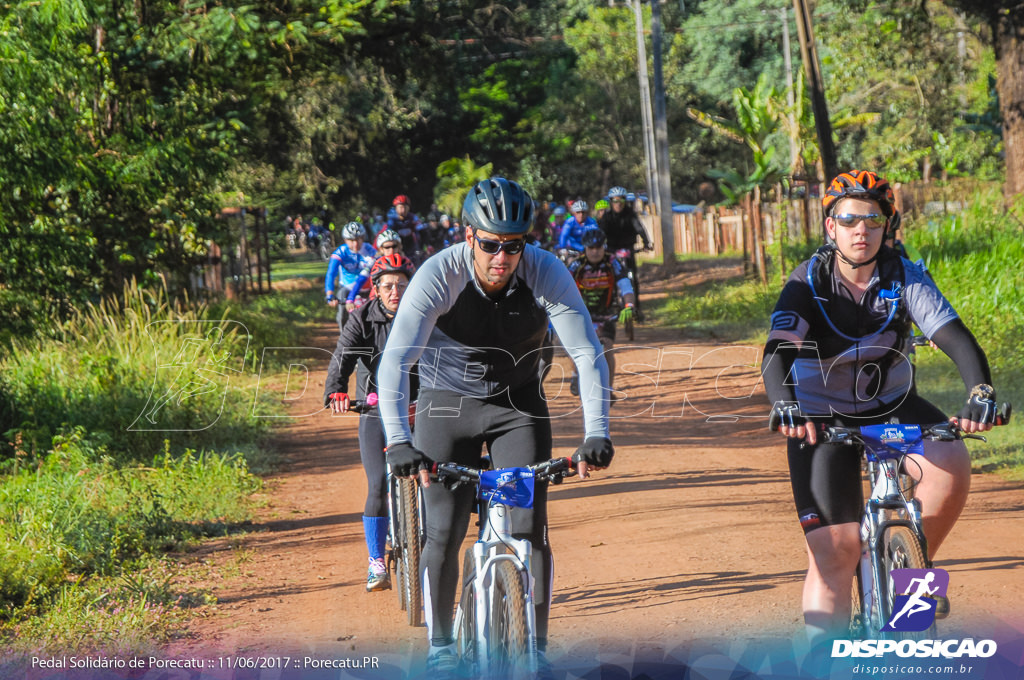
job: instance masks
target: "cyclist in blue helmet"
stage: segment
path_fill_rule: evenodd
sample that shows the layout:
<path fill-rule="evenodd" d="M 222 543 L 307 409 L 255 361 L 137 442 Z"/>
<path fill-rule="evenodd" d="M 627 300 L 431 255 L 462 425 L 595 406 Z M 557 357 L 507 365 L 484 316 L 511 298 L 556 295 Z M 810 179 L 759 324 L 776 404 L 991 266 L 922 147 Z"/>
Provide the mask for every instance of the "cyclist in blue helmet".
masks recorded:
<path fill-rule="evenodd" d="M 387 458 L 397 475 L 418 476 L 424 489 L 427 540 L 423 550 L 424 588 L 429 639 L 428 670 L 432 677 L 453 672 L 457 664 L 453 635 L 453 608 L 459 582 L 460 548 L 465 537 L 474 500 L 473 490 L 430 484 L 426 471 L 433 460 L 478 467 L 485 442 L 495 467 L 523 466 L 549 459 L 552 451 L 551 423 L 540 382 L 539 363 L 549 318 L 581 375 L 585 437 L 579 449 L 581 475 L 609 465 L 614 453 L 608 430 L 607 365 L 583 301 L 568 270 L 549 252 L 526 245 L 526 235 L 533 225 L 533 202 L 521 185 L 503 178 L 491 178 L 474 185 L 462 206 L 466 240 L 426 260 L 410 283 L 384 352 L 379 375 L 380 407 L 387 436 Z M 547 537 L 547 484 L 537 483 L 533 509 L 524 509 L 514 522 L 513 534 L 532 542 L 538 649 L 545 651 L 550 606 L 553 563 Z M 409 377 L 403 367 L 414 365 L 426 353 L 431 359 L 419 363 L 420 389 L 415 435 L 408 426 Z M 457 411 L 459 418 L 444 417 Z"/>

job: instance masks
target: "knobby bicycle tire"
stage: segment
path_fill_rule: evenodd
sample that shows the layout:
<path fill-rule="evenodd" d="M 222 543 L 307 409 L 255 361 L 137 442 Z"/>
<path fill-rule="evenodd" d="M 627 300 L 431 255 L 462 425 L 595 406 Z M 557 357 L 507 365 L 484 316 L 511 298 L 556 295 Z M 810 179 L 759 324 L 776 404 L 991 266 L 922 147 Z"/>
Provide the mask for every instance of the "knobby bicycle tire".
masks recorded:
<path fill-rule="evenodd" d="M 400 610 L 405 611 L 407 607 L 407 597 L 405 585 L 403 550 L 402 546 L 404 534 L 404 516 L 401 503 L 401 479 L 389 475 L 388 481 L 390 498 L 389 503 L 391 514 L 391 532 L 392 536 L 391 559 L 393 565 L 394 581 Z"/>
<path fill-rule="evenodd" d="M 890 572 L 895 569 L 926 569 L 927 565 L 920 542 L 914 532 L 905 526 L 896 526 L 887 529 L 882 543 L 884 552 L 881 560 L 882 578 L 885 585 L 884 598 L 881 609 L 884 616 L 881 627 L 891 619 L 893 605 L 895 598 L 894 586 Z M 919 632 L 894 632 L 885 634 L 898 639 L 929 639 L 934 637 L 934 621 L 930 628 Z"/>
<path fill-rule="evenodd" d="M 859 639 L 865 637 L 867 623 L 865 620 L 863 603 L 861 564 L 858 563 L 851 590 L 851 613 L 849 627 L 850 636 L 854 639 Z"/>
<path fill-rule="evenodd" d="M 489 669 L 501 676 L 526 668 L 529 662 L 530 642 L 527 622 L 526 601 L 521 574 L 510 561 L 501 561 L 494 566 L 494 596 L 490 612 L 491 648 L 489 652 Z"/>
<path fill-rule="evenodd" d="M 462 592 L 456 615 L 456 621 L 457 625 L 455 630 L 457 650 L 461 659 L 475 672 L 477 668 L 475 616 L 475 598 L 473 584 L 475 577 L 475 569 L 472 549 L 467 549 L 464 554 L 462 577 Z"/>
<path fill-rule="evenodd" d="M 418 505 L 418 490 L 415 480 L 400 479 L 399 483 L 402 523 L 400 540 L 402 544 L 400 559 L 402 563 L 402 582 L 398 585 L 405 593 L 404 597 L 409 626 L 419 627 L 423 621 L 423 603 L 420 579 L 420 564 L 421 550 Z"/>

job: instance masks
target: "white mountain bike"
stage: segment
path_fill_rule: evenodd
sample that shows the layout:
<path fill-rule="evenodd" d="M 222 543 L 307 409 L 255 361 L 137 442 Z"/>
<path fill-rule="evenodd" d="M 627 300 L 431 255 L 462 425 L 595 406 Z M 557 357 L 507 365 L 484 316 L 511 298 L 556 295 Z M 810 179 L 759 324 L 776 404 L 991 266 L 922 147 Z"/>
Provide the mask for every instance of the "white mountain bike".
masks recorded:
<path fill-rule="evenodd" d="M 557 482 L 573 473 L 574 466 L 570 458 L 559 458 L 523 468 L 480 470 L 451 463 L 435 463 L 433 471 L 441 482 L 454 486 L 467 483 L 477 486 L 481 507 L 480 538 L 465 552 L 462 593 L 455 617 L 456 642 L 459 654 L 471 677 L 503 677 L 536 671 L 536 620 L 533 595 L 534 578 L 530 569 L 532 546 L 528 540 L 514 538 L 511 534 L 511 518 L 513 507 L 533 507 L 533 481 L 538 480 Z"/>
<path fill-rule="evenodd" d="M 955 424 L 944 422 L 929 426 L 893 423 L 850 428 L 840 427 L 824 427 L 824 441 L 858 447 L 862 452 L 867 483 L 871 490 L 861 522 L 861 557 L 851 595 L 852 606 L 850 632 L 854 637 L 866 639 L 929 639 L 935 636 L 934 620 L 927 630 L 911 632 L 885 630 L 892 618 L 896 594 L 891 572 L 896 569 L 925 569 L 931 567 L 921 520 L 921 503 L 912 495 L 914 482 L 904 469 L 907 454 L 923 452 L 923 440 L 953 441 L 959 439 L 986 439 L 981 436 L 962 432 Z M 1005 424 L 1010 418 L 1010 407 L 1005 404 L 996 424 Z"/>

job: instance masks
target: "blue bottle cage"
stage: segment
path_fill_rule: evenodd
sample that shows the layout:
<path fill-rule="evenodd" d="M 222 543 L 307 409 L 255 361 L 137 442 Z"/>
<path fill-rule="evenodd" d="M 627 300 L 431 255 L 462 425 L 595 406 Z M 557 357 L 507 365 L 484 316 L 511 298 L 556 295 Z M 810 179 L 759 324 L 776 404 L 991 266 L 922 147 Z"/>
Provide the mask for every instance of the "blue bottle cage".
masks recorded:
<path fill-rule="evenodd" d="M 820 311 L 832 331 L 840 337 L 851 342 L 860 343 L 873 339 L 883 333 L 895 318 L 903 295 L 903 286 L 898 282 L 893 282 L 891 289 L 879 291 L 879 298 L 892 301 L 887 319 L 881 327 L 873 333 L 860 337 L 849 336 L 838 329 L 829 317 L 815 288 L 814 281 L 814 272 L 818 262 L 819 255 L 816 251 L 812 256 L 810 265 L 807 270 L 807 281 L 810 287 L 812 296 Z"/>

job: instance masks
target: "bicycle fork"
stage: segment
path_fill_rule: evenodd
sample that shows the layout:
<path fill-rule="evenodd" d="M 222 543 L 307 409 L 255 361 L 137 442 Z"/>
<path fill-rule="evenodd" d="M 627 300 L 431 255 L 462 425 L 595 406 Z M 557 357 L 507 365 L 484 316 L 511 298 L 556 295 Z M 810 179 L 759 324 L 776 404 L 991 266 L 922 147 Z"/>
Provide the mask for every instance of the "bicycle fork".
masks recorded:
<path fill-rule="evenodd" d="M 480 665 L 480 673 L 488 673 L 493 641 L 492 619 L 495 600 L 493 596 L 496 568 L 503 561 L 511 562 L 522 581 L 528 638 L 528 670 L 535 670 L 536 648 L 536 614 L 534 604 L 534 579 L 529 567 L 532 554 L 532 545 L 528 540 L 516 539 L 511 536 L 511 517 L 510 508 L 496 503 L 487 511 L 487 527 L 482 538 L 472 545 L 475 572 L 476 576 L 472 582 L 474 594 L 475 656 Z M 513 553 L 497 552 L 500 547 L 511 548 Z"/>

